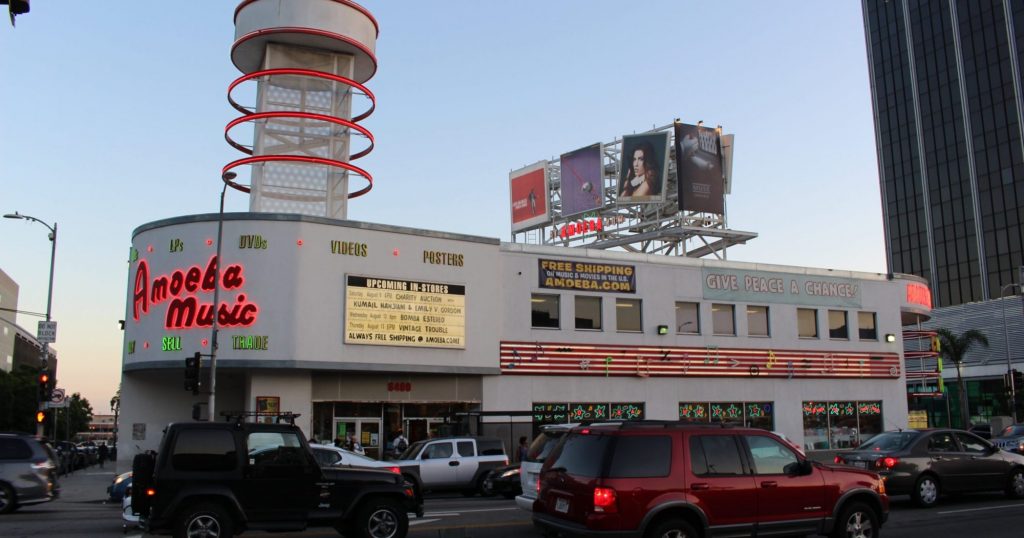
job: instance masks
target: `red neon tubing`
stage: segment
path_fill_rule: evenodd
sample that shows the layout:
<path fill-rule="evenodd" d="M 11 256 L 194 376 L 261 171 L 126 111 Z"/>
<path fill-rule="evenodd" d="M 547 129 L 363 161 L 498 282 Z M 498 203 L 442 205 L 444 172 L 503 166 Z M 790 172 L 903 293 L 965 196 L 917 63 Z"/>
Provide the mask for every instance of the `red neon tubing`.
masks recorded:
<path fill-rule="evenodd" d="M 364 93 L 370 100 L 370 108 L 366 111 L 353 117 L 351 121 L 358 122 L 370 116 L 375 109 L 376 102 L 374 94 L 364 85 L 348 78 L 320 71 L 295 68 L 280 68 L 256 71 L 242 76 L 230 83 L 228 90 L 228 99 L 231 106 L 243 114 L 250 114 L 254 112 L 234 101 L 232 94 L 233 90 L 242 83 L 262 76 L 283 75 L 295 75 L 326 79 L 341 83 L 356 88 Z"/>
<path fill-rule="evenodd" d="M 225 128 L 225 139 L 231 146 L 248 155 L 252 155 L 252 149 L 242 145 L 230 138 L 230 130 L 235 126 L 244 122 L 268 118 L 298 118 L 322 121 L 344 126 L 358 131 L 369 139 L 369 146 L 361 151 L 350 156 L 348 160 L 356 160 L 370 153 L 374 146 L 374 138 L 371 132 L 365 128 L 353 122 L 332 116 L 312 113 L 284 111 L 273 111 L 248 114 L 231 121 Z"/>
<path fill-rule="evenodd" d="M 345 162 L 331 159 L 298 155 L 288 155 L 273 154 L 247 157 L 230 162 L 222 168 L 222 180 L 231 187 L 242 192 L 249 193 L 251 189 L 226 178 L 226 173 L 237 166 L 265 162 L 294 162 L 318 164 L 344 169 L 361 176 L 368 181 L 368 185 L 362 189 L 348 194 L 348 199 L 356 198 L 369 192 L 373 186 L 372 176 L 365 170 Z"/>

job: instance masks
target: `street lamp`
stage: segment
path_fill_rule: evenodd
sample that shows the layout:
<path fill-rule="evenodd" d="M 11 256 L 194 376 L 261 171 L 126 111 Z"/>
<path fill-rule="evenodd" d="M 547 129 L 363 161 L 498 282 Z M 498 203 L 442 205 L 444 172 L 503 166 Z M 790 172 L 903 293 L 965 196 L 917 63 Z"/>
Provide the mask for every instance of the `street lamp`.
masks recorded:
<path fill-rule="evenodd" d="M 1004 346 L 1007 369 L 1007 373 L 1009 384 L 1009 408 L 1010 414 L 1014 421 L 1017 422 L 1016 411 L 1016 397 L 1013 379 L 1013 371 L 1010 353 L 1007 327 L 1006 320 L 1006 308 L 1005 295 L 1007 289 L 1013 289 L 1014 287 L 1021 288 L 1022 284 L 1013 283 L 1002 286 L 1000 297 L 1002 305 L 1002 319 L 1004 338 Z"/>
<path fill-rule="evenodd" d="M 12 214 L 5 214 L 4 218 L 25 220 L 39 223 L 45 226 L 50 232 L 48 237 L 51 242 L 51 255 L 49 275 L 49 282 L 47 296 L 46 319 L 48 326 L 51 319 L 52 293 L 53 287 L 54 265 L 57 234 L 57 224 L 55 221 L 52 226 L 37 218 L 31 216 L 19 214 L 17 211 Z M 46 370 L 49 357 L 48 342 L 43 342 L 42 357 L 42 368 Z M 37 434 L 42 434 L 42 423 L 37 426 Z M 45 404 L 40 401 L 40 409 Z"/>
<path fill-rule="evenodd" d="M 118 393 L 113 396 L 110 401 L 110 407 L 114 415 L 113 438 L 113 447 L 116 451 L 118 436 L 118 419 L 120 404 L 119 390 Z"/>
<path fill-rule="evenodd" d="M 51 321 L 51 313 L 55 252 L 57 235 L 57 225 L 56 221 L 52 226 L 37 218 L 31 216 L 20 214 L 17 211 L 12 214 L 5 214 L 4 218 L 25 220 L 40 223 L 50 230 L 48 237 L 51 242 L 51 255 L 49 275 L 49 281 L 47 298 L 46 319 L 47 322 Z M 43 342 L 43 366 L 45 367 L 48 360 L 48 344 Z"/>

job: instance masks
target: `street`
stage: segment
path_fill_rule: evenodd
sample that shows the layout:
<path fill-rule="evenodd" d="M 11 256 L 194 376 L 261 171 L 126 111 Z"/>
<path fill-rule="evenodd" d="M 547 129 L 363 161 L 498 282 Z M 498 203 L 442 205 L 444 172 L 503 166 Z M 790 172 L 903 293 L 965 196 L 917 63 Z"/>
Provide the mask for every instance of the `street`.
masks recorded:
<path fill-rule="evenodd" d="M 78 537 L 123 536 L 119 503 L 105 502 L 107 487 L 115 475 L 114 468 L 102 469 L 92 467 L 61 478 L 62 494 L 59 500 L 46 504 L 23 507 L 12 514 L 0 516 L 0 535 L 6 538 L 37 537 Z M 880 534 L 887 538 L 912 538 L 951 535 L 982 536 L 989 538 L 1017 538 L 1021 536 L 1020 522 L 1024 514 L 1024 501 L 1012 501 L 999 494 L 977 494 L 943 499 L 937 508 L 926 510 L 915 508 L 907 497 L 894 497 L 889 520 Z M 516 507 L 514 501 L 499 497 L 487 498 L 466 498 L 456 493 L 427 495 L 424 517 L 410 519 L 410 538 L 502 538 L 535 536 L 529 515 Z M 328 529 L 317 529 L 299 533 L 274 533 L 274 537 L 330 537 L 339 535 Z M 126 536 L 139 537 L 144 535 L 137 529 L 129 529 Z M 250 532 L 247 536 L 270 535 L 262 532 Z"/>

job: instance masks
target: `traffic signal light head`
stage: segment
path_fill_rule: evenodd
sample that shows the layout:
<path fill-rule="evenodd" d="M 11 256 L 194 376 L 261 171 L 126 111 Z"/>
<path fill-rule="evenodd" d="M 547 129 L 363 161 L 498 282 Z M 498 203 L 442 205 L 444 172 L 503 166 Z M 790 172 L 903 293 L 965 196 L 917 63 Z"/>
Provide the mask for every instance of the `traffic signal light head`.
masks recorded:
<path fill-rule="evenodd" d="M 1012 372 L 1012 378 L 1013 386 L 1016 392 L 1020 392 L 1024 387 L 1024 372 L 1014 369 Z"/>
<path fill-rule="evenodd" d="M 190 390 L 194 394 L 199 394 L 200 384 L 201 356 L 201 352 L 196 352 L 194 355 L 185 359 L 185 375 L 184 386 L 185 390 Z"/>
<path fill-rule="evenodd" d="M 52 391 L 51 378 L 49 372 L 42 370 L 37 377 L 38 383 L 38 401 L 42 402 L 46 402 L 50 400 Z"/>
<path fill-rule="evenodd" d="M 37 424 L 42 424 L 45 420 L 45 413 L 42 411 L 38 411 L 36 414 L 36 420 Z"/>

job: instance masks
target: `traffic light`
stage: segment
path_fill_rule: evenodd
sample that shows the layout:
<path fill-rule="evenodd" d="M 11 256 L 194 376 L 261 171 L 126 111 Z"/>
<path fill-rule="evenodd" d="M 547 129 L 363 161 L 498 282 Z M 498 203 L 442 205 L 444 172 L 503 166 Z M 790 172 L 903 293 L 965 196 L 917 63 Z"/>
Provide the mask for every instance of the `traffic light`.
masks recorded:
<path fill-rule="evenodd" d="M 38 383 L 38 402 L 46 402 L 50 401 L 52 389 L 50 373 L 46 370 L 42 370 L 37 377 Z"/>
<path fill-rule="evenodd" d="M 932 336 L 930 340 L 930 350 L 937 353 L 941 352 L 941 339 L 937 336 Z"/>
<path fill-rule="evenodd" d="M 201 367 L 201 353 L 197 351 L 194 355 L 185 359 L 185 379 L 184 386 L 185 390 L 190 390 L 194 395 L 199 394 L 200 384 L 199 378 Z"/>
<path fill-rule="evenodd" d="M 45 417 L 45 412 L 40 410 L 41 411 L 37 411 L 36 416 L 36 423 L 39 424 L 43 424 L 45 420 L 46 416 Z"/>
<path fill-rule="evenodd" d="M 1014 369 L 1012 372 L 1012 382 L 1014 389 L 1015 393 L 1020 393 L 1024 388 L 1024 372 Z"/>

